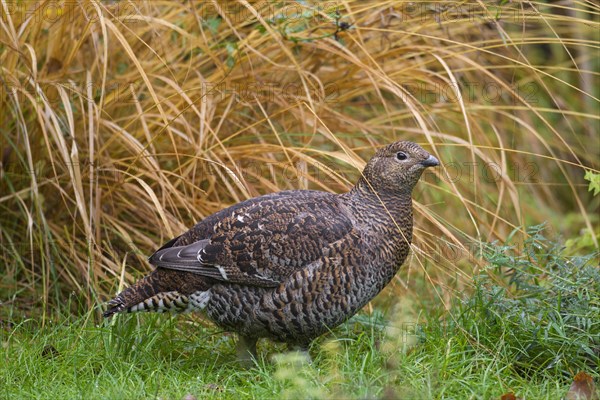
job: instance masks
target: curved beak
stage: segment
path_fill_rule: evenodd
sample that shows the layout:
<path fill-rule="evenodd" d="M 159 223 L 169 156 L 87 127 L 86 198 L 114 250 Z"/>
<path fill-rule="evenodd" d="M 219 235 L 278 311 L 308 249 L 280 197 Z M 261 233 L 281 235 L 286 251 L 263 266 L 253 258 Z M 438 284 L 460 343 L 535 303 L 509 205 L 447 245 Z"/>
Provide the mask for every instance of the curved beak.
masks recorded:
<path fill-rule="evenodd" d="M 434 167 L 439 165 L 440 164 L 438 159 L 432 155 L 430 155 L 427 159 L 421 162 L 422 165 L 426 167 Z"/>

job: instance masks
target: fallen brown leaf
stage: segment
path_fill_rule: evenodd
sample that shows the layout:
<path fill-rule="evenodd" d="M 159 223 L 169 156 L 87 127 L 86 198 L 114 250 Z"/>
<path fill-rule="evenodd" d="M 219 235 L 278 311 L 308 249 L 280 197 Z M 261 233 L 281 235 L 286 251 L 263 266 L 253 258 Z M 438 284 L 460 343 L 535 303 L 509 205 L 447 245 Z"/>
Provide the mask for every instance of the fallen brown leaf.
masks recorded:
<path fill-rule="evenodd" d="M 593 378 L 584 372 L 580 372 L 575 375 L 574 380 L 569 389 L 565 398 L 567 400 L 598 400 L 598 394 L 596 390 Z"/>

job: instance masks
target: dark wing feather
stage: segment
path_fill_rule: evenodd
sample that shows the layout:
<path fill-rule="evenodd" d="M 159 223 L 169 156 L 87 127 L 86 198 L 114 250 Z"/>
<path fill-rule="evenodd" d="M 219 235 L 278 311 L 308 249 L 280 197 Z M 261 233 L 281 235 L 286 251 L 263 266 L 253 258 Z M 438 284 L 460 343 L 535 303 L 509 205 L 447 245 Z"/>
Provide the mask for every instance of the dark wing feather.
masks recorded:
<path fill-rule="evenodd" d="M 209 243 L 209 239 L 204 239 L 185 246 L 173 246 L 174 241 L 170 241 L 171 247 L 164 246 L 158 250 L 149 258 L 149 262 L 157 267 L 195 273 L 205 276 L 217 279 L 222 279 L 222 275 L 214 265 L 208 263 L 204 263 L 200 257 L 203 248 Z"/>
<path fill-rule="evenodd" d="M 333 246 L 353 232 L 353 225 L 334 195 L 322 192 L 296 191 L 276 196 L 270 195 L 252 199 L 222 211 L 207 218 L 212 226 L 199 225 L 163 247 L 150 257 L 150 262 L 158 267 L 190 272 L 222 281 L 254 286 L 275 287 L 294 271 L 329 255 Z M 202 230 L 206 237 L 191 243 L 186 243 L 186 236 L 201 236 L 193 230 Z"/>

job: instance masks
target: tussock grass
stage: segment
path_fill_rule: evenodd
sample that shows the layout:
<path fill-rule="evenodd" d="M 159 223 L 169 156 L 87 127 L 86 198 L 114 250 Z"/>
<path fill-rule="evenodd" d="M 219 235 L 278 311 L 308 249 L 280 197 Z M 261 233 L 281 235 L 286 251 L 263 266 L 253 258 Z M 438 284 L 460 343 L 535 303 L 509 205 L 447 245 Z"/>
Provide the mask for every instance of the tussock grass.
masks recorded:
<path fill-rule="evenodd" d="M 558 233 L 571 235 L 586 228 L 596 246 L 598 199 L 592 200 L 582 180 L 584 169 L 598 172 L 598 17 L 599 9 L 590 3 L 552 4 L 523 1 L 497 4 L 420 2 L 414 4 L 346 1 L 331 3 L 240 3 L 90 2 L 77 3 L 23 3 L 4 5 L 0 29 L 2 157 L 0 237 L 4 292 L 23 304 L 61 305 L 66 292 L 75 291 L 89 308 L 133 278 L 133 271 L 146 270 L 145 255 L 204 216 L 253 195 L 291 188 L 312 188 L 336 192 L 348 189 L 376 147 L 401 138 L 425 144 L 445 165 L 427 176 L 416 191 L 416 226 L 414 256 L 406 278 L 426 271 L 433 286 L 441 285 L 443 298 L 462 288 L 448 283 L 450 278 L 463 279 L 473 271 L 461 261 L 474 251 L 470 243 L 503 238 L 516 227 L 549 220 Z M 393 290 L 406 289 L 400 281 Z M 573 223 L 562 224 L 566 215 Z"/>

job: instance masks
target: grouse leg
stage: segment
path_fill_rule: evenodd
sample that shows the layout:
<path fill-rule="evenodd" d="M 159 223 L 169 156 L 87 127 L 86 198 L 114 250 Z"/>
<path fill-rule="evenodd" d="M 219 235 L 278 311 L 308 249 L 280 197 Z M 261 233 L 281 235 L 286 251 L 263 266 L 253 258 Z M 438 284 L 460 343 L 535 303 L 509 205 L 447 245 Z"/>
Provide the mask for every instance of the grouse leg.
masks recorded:
<path fill-rule="evenodd" d="M 238 360 L 243 366 L 249 367 L 253 365 L 253 360 L 257 358 L 256 351 L 257 338 L 239 335 L 239 338 L 236 347 L 236 351 Z"/>

